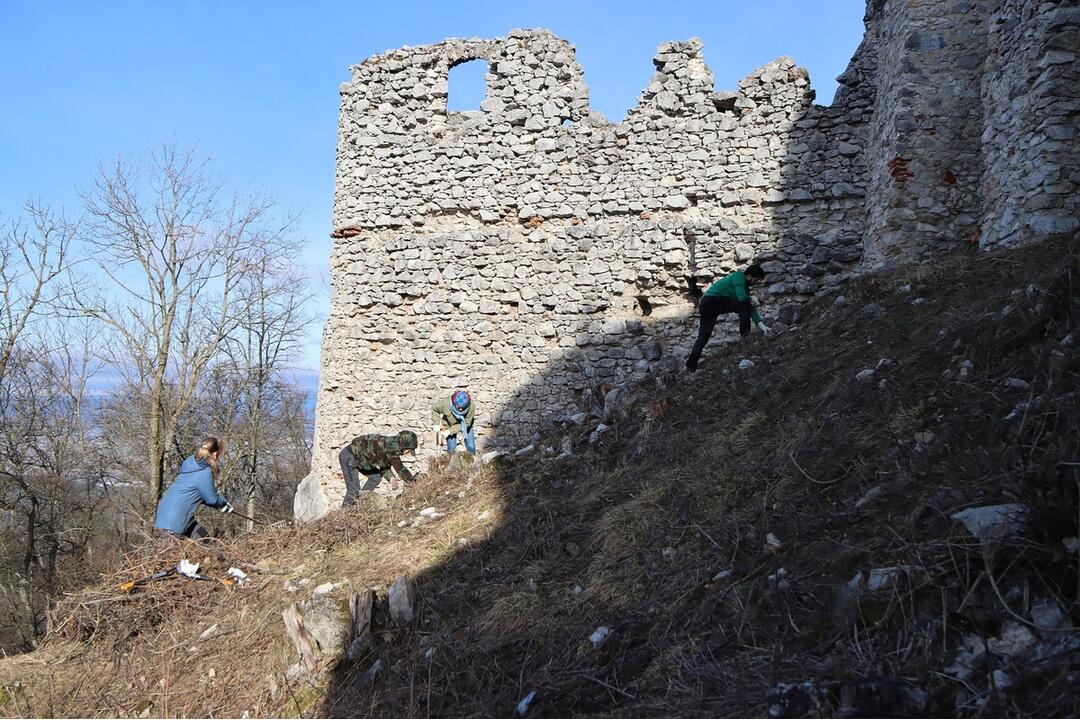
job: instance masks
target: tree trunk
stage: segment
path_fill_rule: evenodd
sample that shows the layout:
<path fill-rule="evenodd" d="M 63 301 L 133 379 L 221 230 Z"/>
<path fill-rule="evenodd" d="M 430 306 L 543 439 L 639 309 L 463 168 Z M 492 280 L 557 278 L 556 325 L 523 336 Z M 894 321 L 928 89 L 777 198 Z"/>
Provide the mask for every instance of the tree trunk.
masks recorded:
<path fill-rule="evenodd" d="M 256 458 L 257 450 L 253 450 L 249 459 L 248 478 L 248 486 L 246 508 L 246 514 L 251 518 L 255 518 L 256 506 L 256 477 L 257 465 Z M 253 520 L 247 520 L 246 523 L 248 531 L 254 530 L 254 524 Z"/>
<path fill-rule="evenodd" d="M 155 379 L 154 387 L 151 392 L 150 403 L 150 415 L 148 445 L 150 472 L 150 486 L 152 490 L 155 507 L 160 500 L 164 492 L 164 458 L 165 452 L 163 434 L 162 389 L 162 383 L 160 379 Z"/>
<path fill-rule="evenodd" d="M 23 566 L 23 576 L 25 580 L 25 590 L 26 618 L 29 629 L 29 640 L 33 645 L 39 633 L 35 603 L 34 578 L 34 567 L 37 551 L 36 535 L 39 501 L 35 495 L 30 495 L 30 508 L 27 514 L 27 535 Z"/>

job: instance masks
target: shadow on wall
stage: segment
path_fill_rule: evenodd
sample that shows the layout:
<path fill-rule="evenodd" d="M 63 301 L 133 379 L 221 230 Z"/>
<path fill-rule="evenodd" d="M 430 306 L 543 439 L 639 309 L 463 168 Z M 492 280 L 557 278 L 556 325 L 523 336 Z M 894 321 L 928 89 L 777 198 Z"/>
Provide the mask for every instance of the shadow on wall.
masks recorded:
<path fill-rule="evenodd" d="M 665 548 L 652 545 L 650 513 L 692 525 L 697 481 L 686 482 L 718 456 L 689 439 L 704 440 L 708 417 L 682 430 L 686 437 L 659 437 L 652 431 L 671 408 L 672 398 L 694 392 L 695 383 L 725 383 L 724 373 L 738 373 L 737 354 L 719 349 L 738 334 L 735 316 L 723 316 L 694 376 L 682 368 L 697 331 L 696 300 L 711 281 L 757 260 L 770 274 L 756 290 L 765 320 L 779 330 L 796 332 L 802 303 L 817 292 L 837 288 L 862 256 L 861 136 L 844 126 L 852 109 L 859 114 L 871 104 L 863 78 L 846 77 L 848 98 L 830 109 L 804 103 L 777 110 L 788 114 L 782 145 L 769 147 L 765 186 L 742 188 L 719 200 L 730 210 L 712 223 L 682 225 L 688 258 L 682 304 L 666 303 L 664 313 L 655 313 L 646 287 L 637 291 L 639 318 L 605 319 L 602 343 L 583 338 L 582 347 L 569 348 L 517 389 L 502 407 L 480 409 L 495 418 L 495 439 L 520 448 L 526 442 L 511 424 L 531 414 L 541 419 L 553 395 L 577 410 L 544 419 L 533 438 L 536 444 L 496 474 L 501 506 L 493 510 L 501 524 L 487 540 L 457 552 L 415 578 L 425 623 L 421 631 L 403 636 L 410 645 L 388 651 L 403 658 L 393 680 L 381 681 L 374 691 L 357 683 L 366 667 L 339 668 L 326 693 L 324 711 L 328 716 L 506 715 L 534 686 L 542 689 L 532 714 L 559 716 L 649 709 L 621 688 L 665 665 L 665 677 L 675 677 L 686 657 L 658 657 L 657 636 L 676 632 L 692 637 L 709 618 L 692 610 L 696 595 L 670 596 L 669 603 L 684 608 L 691 625 L 677 629 L 658 626 L 658 608 L 641 600 L 667 581 L 684 590 L 685 579 L 672 578 Z M 581 639 L 580 648 L 568 646 L 566 632 L 608 625 L 613 641 Z M 677 694 L 715 700 L 718 708 L 725 688 L 721 686 L 676 689 Z M 735 261 L 696 254 L 699 236 L 711 238 L 701 246 L 734 248 Z M 558 622 L 544 628 L 530 624 L 530 615 L 541 606 Z M 756 333 L 741 343 L 767 351 L 769 344 Z M 708 467 L 709 472 L 738 478 L 740 469 Z M 781 62 L 758 70 L 758 75 L 791 70 Z M 728 402 L 748 407 L 753 399 L 733 397 Z M 717 564 L 728 551 L 725 545 L 716 545 Z M 626 367 L 631 360 L 633 369 L 621 377 L 612 370 Z M 735 543 L 738 538 L 716 537 L 712 542 Z M 430 648 L 425 665 L 414 664 Z M 720 356 L 732 367 L 717 367 Z M 753 707 L 761 699 L 741 699 Z"/>
<path fill-rule="evenodd" d="M 334 296 L 324 338 L 313 471 L 317 480 L 330 480 L 336 448 L 356 434 L 426 426 L 431 402 L 465 384 L 487 408 L 477 436 L 483 446 L 527 446 L 542 415 L 570 414 L 600 386 L 636 380 L 688 351 L 694 340 L 693 301 L 712 281 L 757 259 L 768 265 L 770 283 L 763 291 L 766 315 L 791 324 L 801 302 L 836 283 L 857 261 L 864 213 L 859 171 L 864 108 L 852 103 L 816 109 L 807 74 L 786 57 L 767 64 L 740 81 L 738 90 L 717 92 L 697 39 L 661 44 L 654 59 L 656 73 L 627 118 L 613 124 L 589 111 L 587 87 L 569 44 L 544 31 L 514 31 L 502 40 L 446 42 L 372 58 L 354 69 L 353 81 L 343 86 L 335 207 Z M 477 58 L 488 64 L 488 94 L 479 112 L 446 112 L 447 72 Z"/>
<path fill-rule="evenodd" d="M 692 210 L 701 210 L 702 221 L 676 220 L 675 232 L 680 235 L 681 268 L 667 270 L 685 284 L 679 296 L 654 284 L 638 284 L 620 291 L 623 308 L 628 297 L 636 297 L 636 317 L 606 317 L 599 332 L 579 336 L 577 347 L 560 353 L 539 373 L 520 385 L 495 416 L 494 447 L 519 448 L 529 443 L 515 424 L 524 417 L 539 428 L 586 423 L 593 408 L 602 407 L 610 393 L 629 384 L 681 372 L 698 328 L 697 302 L 710 283 L 755 261 L 767 272 L 765 282 L 753 291 L 766 323 L 781 333 L 799 324 L 802 304 L 819 293 L 836 291 L 862 261 L 864 249 L 865 197 L 864 127 L 861 120 L 870 113 L 874 87 L 864 68 L 870 62 L 862 48 L 848 72 L 841 78 L 842 88 L 833 107 L 814 106 L 806 72 L 784 58 L 758 69 L 745 80 L 739 96 L 785 118 L 774 120 L 782 145 L 774 147 L 749 170 L 759 166 L 765 187 L 739 187 L 720 194 L 719 202 L 712 197 L 691 197 Z M 661 231 L 665 221 L 648 220 L 625 226 L 613 249 L 651 247 L 649 242 L 635 242 L 655 226 Z M 804 79 L 799 96 L 786 96 L 788 104 L 774 109 L 764 104 L 780 97 L 772 83 L 789 83 L 792 77 Z M 716 326 L 710 346 L 739 339 L 736 316 L 727 316 Z M 537 449 L 553 455 L 566 455 L 573 431 L 568 433 L 557 447 Z M 652 243 L 658 254 L 671 243 Z M 601 306 L 614 298 L 589 298 Z M 573 408 L 552 416 L 551 407 Z M 755 146 L 753 138 L 746 138 L 747 150 Z M 605 421 L 609 413 L 591 418 Z M 587 238 L 587 227 L 577 231 Z"/>

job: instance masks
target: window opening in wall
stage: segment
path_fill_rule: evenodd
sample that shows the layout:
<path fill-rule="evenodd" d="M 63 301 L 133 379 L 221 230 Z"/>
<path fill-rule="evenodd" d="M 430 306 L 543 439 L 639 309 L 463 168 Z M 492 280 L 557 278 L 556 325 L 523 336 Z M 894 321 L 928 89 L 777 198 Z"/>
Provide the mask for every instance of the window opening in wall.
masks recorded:
<path fill-rule="evenodd" d="M 636 297 L 642 316 L 650 316 L 652 312 L 653 308 L 647 296 L 641 295 Z"/>
<path fill-rule="evenodd" d="M 479 111 L 481 102 L 485 99 L 487 92 L 486 74 L 488 73 L 488 63 L 484 60 L 470 60 L 457 65 L 450 69 L 448 77 L 448 87 L 447 108 L 449 112 Z"/>

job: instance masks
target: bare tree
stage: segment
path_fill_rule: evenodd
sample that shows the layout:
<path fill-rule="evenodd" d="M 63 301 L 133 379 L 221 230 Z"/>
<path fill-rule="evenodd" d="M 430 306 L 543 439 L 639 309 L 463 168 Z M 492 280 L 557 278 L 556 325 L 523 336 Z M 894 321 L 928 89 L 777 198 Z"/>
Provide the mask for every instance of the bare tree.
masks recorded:
<path fill-rule="evenodd" d="M 21 339 L 35 319 L 47 314 L 51 301 L 55 299 L 56 280 L 67 267 L 70 245 L 77 228 L 39 202 L 28 202 L 25 207 L 27 220 L 13 220 L 0 237 L 0 386 L 4 383 L 9 362 Z"/>
<path fill-rule="evenodd" d="M 9 549 L 4 555 L 10 564 L 7 573 L 18 581 L 0 584 L 6 598 L 19 601 L 6 603 L 8 610 L 23 608 L 9 625 L 29 644 L 40 628 L 31 575 L 37 555 L 39 520 L 42 510 L 39 488 L 34 477 L 33 455 L 45 426 L 42 405 L 36 395 L 42 368 L 48 366 L 48 353 L 40 341 L 40 325 L 51 315 L 57 277 L 65 270 L 74 228 L 40 202 L 28 202 L 24 208 L 25 216 L 11 222 L 0 236 L 0 506 L 5 512 L 5 522 L 1 529 L 9 536 L 4 543 Z"/>
<path fill-rule="evenodd" d="M 239 290 L 261 258 L 262 249 L 286 233 L 292 219 L 272 225 L 272 201 L 263 197 L 222 199 L 221 186 L 206 175 L 207 161 L 198 159 L 193 149 L 167 145 L 154 150 L 142 163 L 120 159 L 100 169 L 92 188 L 82 196 L 88 220 L 81 237 L 92 252 L 90 257 L 107 286 L 91 293 L 77 283 L 72 289 L 80 310 L 110 328 L 116 337 L 110 363 L 128 373 L 145 387 L 148 406 L 146 451 L 151 499 L 156 502 L 164 492 L 167 456 L 174 443 L 178 423 L 194 396 L 200 381 L 227 338 L 247 314 L 248 297 Z"/>
<path fill-rule="evenodd" d="M 2 605 L 9 622 L 0 622 L 0 635 L 19 637 L 21 647 L 28 647 L 45 631 L 45 611 L 50 598 L 73 582 L 89 580 L 91 573 L 83 559 L 95 534 L 91 527 L 100 519 L 97 510 L 104 497 L 104 466 L 85 409 L 87 381 L 95 369 L 87 344 L 90 334 L 74 337 L 61 325 L 36 324 L 33 333 L 26 334 L 8 359 L 6 381 L 0 388 L 0 509 L 6 522 L 0 523 L 0 541 L 9 549 L 0 563 L 0 587 L 7 602 Z"/>
<path fill-rule="evenodd" d="M 234 373 L 240 381 L 239 390 L 245 399 L 246 411 L 234 441 L 242 458 L 246 500 L 246 514 L 252 518 L 256 512 L 256 500 L 264 452 L 277 450 L 288 434 L 282 436 L 280 420 L 295 390 L 281 380 L 285 364 L 292 358 L 314 318 L 307 309 L 311 297 L 305 276 L 295 271 L 289 260 L 298 248 L 282 244 L 267 247 L 244 281 L 244 292 L 250 301 L 245 314 L 240 317 L 236 330 L 225 343 L 225 350 Z"/>
<path fill-rule="evenodd" d="M 292 499 L 298 479 L 306 475 L 310 464 L 310 441 L 312 428 L 311 393 L 301 387 L 279 368 L 270 373 L 270 380 L 260 388 L 258 395 L 253 394 L 252 374 L 225 361 L 215 365 L 208 374 L 198 401 L 192 405 L 193 414 L 182 422 L 182 428 L 214 427 L 220 430 L 226 449 L 218 486 L 227 497 L 245 500 L 245 514 L 267 521 L 289 518 L 292 514 Z M 194 434 L 186 438 L 191 445 L 198 439 Z"/>

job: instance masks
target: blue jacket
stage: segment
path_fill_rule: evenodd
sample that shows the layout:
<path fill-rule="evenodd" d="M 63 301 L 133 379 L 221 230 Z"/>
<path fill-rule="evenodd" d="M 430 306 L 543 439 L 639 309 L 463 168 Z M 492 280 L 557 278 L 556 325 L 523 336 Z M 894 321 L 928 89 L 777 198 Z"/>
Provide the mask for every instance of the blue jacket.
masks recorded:
<path fill-rule="evenodd" d="M 194 455 L 187 458 L 181 466 L 178 476 L 165 492 L 158 505 L 154 527 L 181 535 L 185 534 L 194 523 L 195 512 L 200 503 L 216 508 L 224 507 L 228 501 L 218 493 L 214 485 L 212 471 L 208 463 L 203 460 L 196 460 Z"/>

